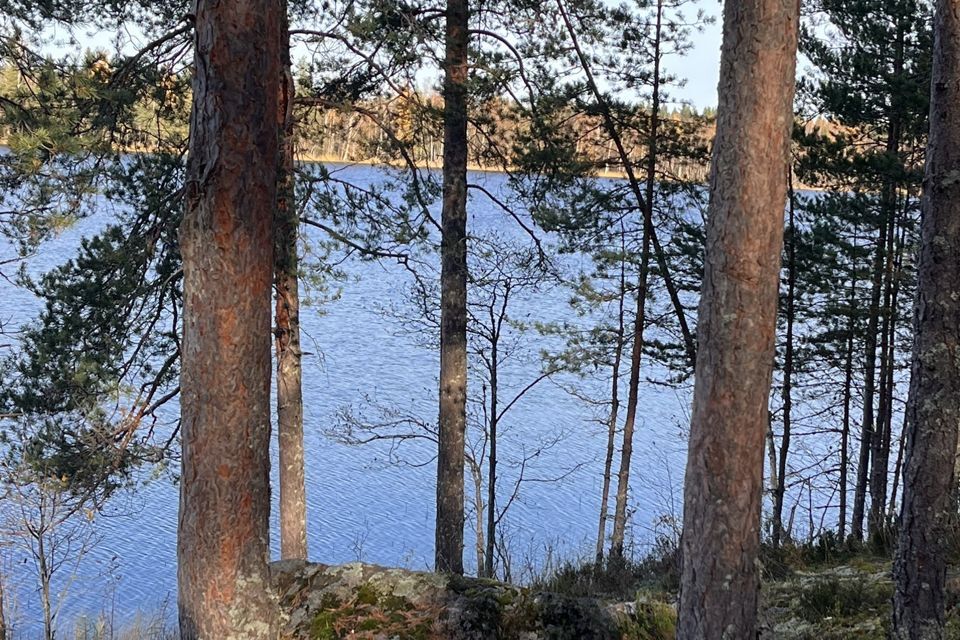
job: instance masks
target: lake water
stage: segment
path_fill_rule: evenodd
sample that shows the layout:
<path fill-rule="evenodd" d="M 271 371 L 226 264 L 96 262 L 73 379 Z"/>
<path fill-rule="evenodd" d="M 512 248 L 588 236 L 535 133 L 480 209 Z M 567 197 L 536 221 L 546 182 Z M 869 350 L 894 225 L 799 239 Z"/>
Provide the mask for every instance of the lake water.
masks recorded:
<path fill-rule="evenodd" d="M 368 399 L 427 420 L 435 420 L 438 359 L 419 327 L 383 310 L 410 285 L 410 276 L 396 264 L 350 260 L 341 265 L 349 278 L 340 284 L 343 295 L 319 309 L 306 306 L 301 315 L 305 356 L 303 369 L 310 559 L 328 564 L 358 560 L 427 570 L 433 561 L 434 467 L 423 446 L 399 451 L 409 464 L 390 464 L 391 452 L 386 446 L 347 446 L 324 435 L 346 406 L 362 411 Z M 504 520 L 517 578 L 528 558 L 541 567 L 547 558 L 572 558 L 591 553 L 596 534 L 606 433 L 592 409 L 563 389 L 576 382 L 602 394 L 607 382 L 560 378 L 540 384 L 512 409 L 503 425 L 502 459 L 521 459 L 535 441 L 562 436 L 529 465 L 527 478 L 544 479 L 566 474 L 562 482 L 527 482 Z M 116 611 L 117 621 L 130 621 L 136 612 L 173 611 L 176 586 L 175 544 L 179 490 L 167 475 L 161 475 L 130 495 L 121 496 L 96 524 L 100 540 L 82 562 L 66 595 L 60 617 L 62 626 L 84 614 Z M 689 391 L 644 383 L 641 394 L 631 485 L 632 535 L 638 553 L 652 540 L 655 520 L 663 514 L 679 515 Z M 22 637 L 33 637 L 42 619 L 31 570 L 14 554 L 7 554 L 4 569 L 15 586 L 9 614 Z M 110 219 L 107 213 L 81 221 L 44 246 L 28 263 L 31 273 L 42 273 L 71 257 L 81 237 L 93 234 Z M 517 315 L 529 320 L 584 322 L 568 306 L 569 291 L 545 286 L 518 300 Z M 486 198 L 476 194 L 470 204 L 472 234 L 497 233 L 521 241 L 527 236 Z M 31 294 L 0 279 L 0 314 L 12 327 L 30 321 L 41 308 Z M 516 392 L 539 373 L 538 338 L 533 336 L 526 359 L 504 365 L 504 386 Z M 360 182 L 378 180 L 376 169 L 353 166 L 343 176 Z M 496 194 L 505 186 L 502 176 L 488 174 L 471 176 Z M 511 491 L 517 471 L 505 463 L 500 484 L 502 497 Z M 465 559 L 471 571 L 476 565 L 469 516 Z M 572 273 L 588 266 L 579 256 L 566 256 L 563 268 Z M 179 409 L 169 406 L 168 418 Z"/>

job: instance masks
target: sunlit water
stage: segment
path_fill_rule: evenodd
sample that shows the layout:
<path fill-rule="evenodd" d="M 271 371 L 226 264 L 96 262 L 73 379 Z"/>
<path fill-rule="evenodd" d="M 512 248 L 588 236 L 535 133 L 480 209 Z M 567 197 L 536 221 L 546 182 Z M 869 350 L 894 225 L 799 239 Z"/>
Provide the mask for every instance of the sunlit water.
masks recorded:
<path fill-rule="evenodd" d="M 353 261 L 341 265 L 350 278 L 341 283 L 342 297 L 321 307 L 303 308 L 305 429 L 310 553 L 313 560 L 337 564 L 356 560 L 428 570 L 433 555 L 434 468 L 428 448 L 417 446 L 399 450 L 407 461 L 424 465 L 392 464 L 385 446 L 350 447 L 324 435 L 346 405 L 361 408 L 368 399 L 435 421 L 438 356 L 416 336 L 416 328 L 382 311 L 392 303 L 402 303 L 401 294 L 410 283 L 409 275 L 397 264 Z M 590 554 L 596 534 L 606 433 L 594 410 L 565 391 L 563 386 L 576 383 L 602 394 L 607 384 L 560 377 L 537 386 L 507 415 L 503 427 L 501 503 L 512 490 L 517 471 L 508 464 L 541 439 L 562 435 L 556 444 L 531 463 L 526 476 L 537 480 L 567 475 L 559 482 L 524 483 L 504 522 L 517 579 L 528 563 L 542 569 L 547 559 L 574 558 Z M 130 621 L 137 612 L 174 611 L 176 584 L 175 558 L 178 490 L 168 475 L 161 475 L 131 495 L 121 496 L 97 522 L 99 542 L 82 561 L 60 612 L 61 628 L 66 629 L 80 616 L 115 612 L 117 622 Z M 656 520 L 664 514 L 679 515 L 689 391 L 644 383 L 641 394 L 631 482 L 632 537 L 638 554 L 651 542 Z M 4 569 L 16 587 L 7 604 L 11 621 L 24 637 L 34 637 L 42 620 L 32 569 L 9 553 Z M 43 273 L 71 257 L 81 237 L 93 234 L 110 219 L 106 214 L 81 221 L 47 244 L 28 262 L 31 273 Z M 561 288 L 545 288 L 522 299 L 515 315 L 546 321 L 582 322 L 568 305 L 569 292 Z M 477 235 L 492 231 L 521 240 L 527 236 L 484 196 L 472 197 L 470 228 Z M 13 327 L 30 321 L 41 308 L 38 299 L 0 279 L 0 313 Z M 530 357 L 522 362 L 505 364 L 505 395 L 526 385 L 540 371 L 538 336 L 531 334 Z M 495 192 L 503 188 L 503 177 L 491 174 L 471 176 Z M 358 166 L 346 172 L 352 180 L 376 180 L 375 170 Z M 468 567 L 476 566 L 469 516 L 465 557 Z M 569 273 L 588 266 L 579 256 L 563 258 Z M 273 539 L 278 531 L 274 508 Z"/>

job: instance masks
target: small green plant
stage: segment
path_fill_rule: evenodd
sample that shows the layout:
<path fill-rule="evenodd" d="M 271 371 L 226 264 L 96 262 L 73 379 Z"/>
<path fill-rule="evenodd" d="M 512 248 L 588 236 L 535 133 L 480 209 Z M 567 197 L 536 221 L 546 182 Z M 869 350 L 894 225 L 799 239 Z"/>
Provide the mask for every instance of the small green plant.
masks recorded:
<path fill-rule="evenodd" d="M 876 554 L 862 543 L 852 539 L 842 540 L 832 531 L 826 531 L 813 540 L 802 543 L 786 542 L 776 547 L 768 542 L 762 543 L 760 551 L 760 558 L 763 569 L 763 579 L 768 580 L 778 580 L 792 575 L 796 572 L 841 565 L 857 565 L 866 569 L 876 563 L 889 561 L 889 556 Z"/>
<path fill-rule="evenodd" d="M 676 614 L 672 607 L 663 603 L 638 601 L 636 605 L 635 615 L 621 626 L 621 631 L 623 635 L 623 640 L 672 640 L 676 635 Z"/>
<path fill-rule="evenodd" d="M 546 578 L 531 585 L 536 590 L 548 591 L 578 597 L 595 597 L 619 600 L 631 600 L 640 589 L 671 594 L 676 593 L 679 587 L 679 552 L 673 541 L 665 537 L 659 539 L 649 553 L 638 560 L 629 558 L 607 559 L 599 564 L 591 562 L 566 562 Z"/>
<path fill-rule="evenodd" d="M 817 580 L 801 589 L 797 601 L 797 611 L 806 621 L 817 622 L 828 617 L 855 617 L 888 607 L 892 596 L 892 585 L 885 582 L 873 582 L 869 580 L 854 580 L 835 578 Z"/>
<path fill-rule="evenodd" d="M 336 623 L 338 617 L 336 611 L 323 610 L 318 612 L 314 618 L 311 627 L 310 634 L 311 640 L 340 640 L 340 635 Z"/>

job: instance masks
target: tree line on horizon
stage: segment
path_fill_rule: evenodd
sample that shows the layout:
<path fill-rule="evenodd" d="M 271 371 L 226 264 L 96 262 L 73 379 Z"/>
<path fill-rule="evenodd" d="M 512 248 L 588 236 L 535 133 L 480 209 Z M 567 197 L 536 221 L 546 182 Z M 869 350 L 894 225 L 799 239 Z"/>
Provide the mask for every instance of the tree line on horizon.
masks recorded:
<path fill-rule="evenodd" d="M 756 561 L 762 535 L 774 548 L 796 542 L 796 510 L 808 492 L 807 535 L 896 553 L 895 635 L 904 638 L 943 637 L 946 553 L 955 514 L 956 398 L 956 220 L 957 66 L 960 50 L 955 0 L 939 0 L 937 8 L 915 0 L 823 0 L 806 6 L 809 22 L 786 0 L 727 0 L 715 139 L 704 136 L 713 114 L 674 114 L 670 67 L 705 20 L 684 0 L 613 6 L 584 0 L 424 3 L 198 3 L 195 15 L 160 0 L 92 6 L 82 1 L 9 2 L 0 40 L 0 112 L 9 152 L 0 157 L 4 193 L 0 227 L 17 251 L 0 257 L 0 272 L 37 292 L 46 310 L 7 347 L 1 403 L 7 487 L 39 486 L 66 498 L 66 514 L 96 512 L 118 491 L 137 486 L 138 468 L 180 462 L 181 503 L 178 542 L 180 628 L 183 638 L 265 637 L 277 624 L 268 578 L 270 384 L 276 384 L 281 556 L 307 558 L 299 317 L 303 284 L 334 278 L 331 253 L 396 263 L 414 273 L 419 289 L 440 362 L 436 422 L 429 429 L 437 450 L 436 571 L 463 574 L 466 477 L 474 478 L 478 573 L 498 576 L 498 528 L 506 509 L 497 452 L 499 422 L 513 402 L 496 395 L 507 306 L 488 306 L 500 293 L 554 276 L 550 253 L 574 250 L 590 257 L 591 269 L 565 281 L 575 306 L 593 309 L 590 326 L 544 328 L 567 345 L 543 359 L 543 378 L 562 372 L 597 376 L 611 391 L 595 401 L 606 428 L 596 563 L 624 561 L 632 453 L 642 388 L 654 364 L 669 372 L 668 384 L 694 384 L 684 510 L 678 638 L 754 637 L 759 576 Z M 83 243 L 76 257 L 36 281 L 15 270 L 37 246 L 71 221 L 95 213 L 105 199 L 117 207 L 117 221 Z M 43 24 L 53 19 L 63 26 L 140 24 L 147 45 L 117 53 L 45 54 Z M 498 247 L 467 227 L 470 190 L 485 195 L 531 241 L 524 249 Z M 320 164 L 297 163 L 297 151 L 372 161 L 391 167 L 380 185 L 353 185 Z M 484 391 L 484 458 L 467 456 L 468 393 L 480 381 Z M 468 165 L 503 170 L 511 191 L 507 202 L 469 179 Z M 440 97 L 410 90 L 424 69 L 443 72 Z M 157 410 L 179 397 L 182 418 L 168 429 L 156 429 Z M 481 257 L 516 266 L 509 272 L 478 269 Z M 306 249 L 304 228 L 322 231 L 328 241 Z M 814 67 L 794 81 L 798 48 Z M 294 40 L 311 52 L 295 66 L 289 51 Z M 490 312 L 490 324 L 475 321 L 477 302 Z M 48 638 L 54 622 L 48 594 L 44 605 Z M 440 269 L 423 269 L 424 255 L 436 260 Z M 597 181 L 609 169 L 622 180 Z M 793 181 L 821 191 L 801 194 Z M 709 190 L 701 185 L 711 156 Z M 737 29 L 755 37 L 735 42 Z"/>

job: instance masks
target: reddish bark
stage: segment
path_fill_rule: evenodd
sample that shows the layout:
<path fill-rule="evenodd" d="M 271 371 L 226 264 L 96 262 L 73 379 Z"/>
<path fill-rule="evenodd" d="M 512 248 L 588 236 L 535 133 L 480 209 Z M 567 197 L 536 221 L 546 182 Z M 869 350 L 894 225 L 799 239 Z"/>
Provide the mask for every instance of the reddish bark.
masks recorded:
<path fill-rule="evenodd" d="M 717 123 L 712 163 L 705 268 L 699 315 L 696 375 L 686 478 L 678 639 L 755 638 L 759 579 L 757 561 L 759 543 L 764 444 L 773 361 L 779 273 L 793 100 L 799 6 L 797 0 L 726 0 Z"/>
<path fill-rule="evenodd" d="M 184 277 L 184 331 L 182 345 L 182 471 L 178 542 L 178 570 L 180 629 L 184 640 L 222 638 L 249 639 L 275 636 L 277 610 L 269 589 L 268 561 L 271 305 L 273 250 L 272 242 L 278 146 L 276 125 L 279 23 L 279 5 L 265 0 L 239 0 L 229 3 L 198 0 L 196 14 L 196 54 L 190 150 L 186 186 L 186 212 L 181 230 Z"/>

